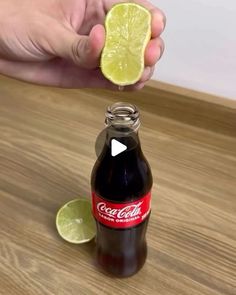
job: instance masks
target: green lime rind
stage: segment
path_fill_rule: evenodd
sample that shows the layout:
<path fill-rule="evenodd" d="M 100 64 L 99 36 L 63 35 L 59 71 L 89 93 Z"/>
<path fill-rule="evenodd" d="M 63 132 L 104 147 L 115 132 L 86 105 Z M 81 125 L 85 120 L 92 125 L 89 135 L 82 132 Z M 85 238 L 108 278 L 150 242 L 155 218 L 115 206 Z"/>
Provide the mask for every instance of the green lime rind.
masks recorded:
<path fill-rule="evenodd" d="M 74 199 L 61 207 L 57 213 L 56 218 L 56 227 L 59 234 L 62 238 L 68 242 L 75 244 L 80 244 L 85 243 L 91 241 L 95 237 L 96 233 L 96 226 L 94 218 L 92 212 L 91 204 L 88 200 L 84 199 Z"/>

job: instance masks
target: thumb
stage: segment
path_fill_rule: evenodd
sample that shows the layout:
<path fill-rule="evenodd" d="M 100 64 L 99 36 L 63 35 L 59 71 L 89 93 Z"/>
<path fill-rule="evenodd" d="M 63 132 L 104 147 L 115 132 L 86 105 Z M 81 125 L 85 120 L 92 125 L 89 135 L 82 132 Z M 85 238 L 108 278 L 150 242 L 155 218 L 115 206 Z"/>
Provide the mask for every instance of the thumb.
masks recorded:
<path fill-rule="evenodd" d="M 58 56 L 72 61 L 79 66 L 85 68 L 90 69 L 98 67 L 100 62 L 100 58 L 101 52 L 104 46 L 105 40 L 105 28 L 101 25 L 94 26 L 89 35 L 90 36 L 79 35 L 75 32 L 68 29 L 64 27 L 61 27 L 59 32 L 57 32 L 57 36 L 55 36 L 55 31 L 53 37 L 51 40 L 53 44 L 52 45 L 53 52 Z"/>

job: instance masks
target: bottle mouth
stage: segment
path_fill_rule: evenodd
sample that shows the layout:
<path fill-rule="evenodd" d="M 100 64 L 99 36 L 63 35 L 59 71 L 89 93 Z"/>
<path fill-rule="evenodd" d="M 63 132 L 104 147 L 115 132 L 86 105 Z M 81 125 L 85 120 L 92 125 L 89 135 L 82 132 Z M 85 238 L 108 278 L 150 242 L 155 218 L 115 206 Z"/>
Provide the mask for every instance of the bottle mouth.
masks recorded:
<path fill-rule="evenodd" d="M 105 124 L 108 126 L 118 127 L 123 128 L 121 127 L 128 128 L 137 129 L 140 125 L 139 115 L 139 111 L 136 106 L 131 104 L 122 102 L 117 102 L 119 103 L 115 103 L 107 108 Z"/>

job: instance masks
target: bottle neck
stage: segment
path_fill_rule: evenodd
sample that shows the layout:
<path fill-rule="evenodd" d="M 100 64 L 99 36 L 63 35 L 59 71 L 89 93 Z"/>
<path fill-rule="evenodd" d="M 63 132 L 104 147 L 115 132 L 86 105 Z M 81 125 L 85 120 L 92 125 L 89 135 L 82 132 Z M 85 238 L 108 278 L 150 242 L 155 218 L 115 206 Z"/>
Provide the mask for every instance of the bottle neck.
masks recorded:
<path fill-rule="evenodd" d="M 124 144 L 128 144 L 134 146 L 139 145 L 140 143 L 139 139 L 138 130 L 135 131 L 131 129 L 127 130 L 122 130 L 115 128 L 114 128 L 111 126 L 110 126 L 106 128 L 106 144 L 108 144 L 108 146 L 112 139 L 115 139 L 120 142 Z"/>
<path fill-rule="evenodd" d="M 105 122 L 107 127 L 106 142 L 109 146 L 111 139 L 115 139 L 124 144 L 127 144 L 131 148 L 141 145 L 140 144 L 138 133 L 139 127 L 140 127 L 139 112 L 136 106 L 126 103 L 115 103 L 107 109 Z"/>
<path fill-rule="evenodd" d="M 107 108 L 105 123 L 107 127 L 111 127 L 118 131 L 119 132 L 123 132 L 125 133 L 133 131 L 135 132 L 140 128 L 139 112 L 136 106 L 132 105 L 133 104 L 123 103 L 119 102 L 112 105 Z"/>

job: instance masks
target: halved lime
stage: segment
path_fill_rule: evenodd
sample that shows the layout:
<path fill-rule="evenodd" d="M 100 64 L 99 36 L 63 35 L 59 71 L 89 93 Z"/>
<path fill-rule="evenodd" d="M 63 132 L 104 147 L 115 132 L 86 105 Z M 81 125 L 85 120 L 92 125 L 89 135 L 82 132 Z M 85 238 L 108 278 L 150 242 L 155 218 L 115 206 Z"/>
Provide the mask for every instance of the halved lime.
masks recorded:
<path fill-rule="evenodd" d="M 56 225 L 59 235 L 65 240 L 71 243 L 78 244 L 84 243 L 89 241 L 93 239 L 96 233 L 96 227 L 93 215 L 92 214 L 91 204 L 88 200 L 84 199 L 76 199 L 67 203 L 59 209 L 56 218 Z"/>
<path fill-rule="evenodd" d="M 101 58 L 101 69 L 104 76 L 115 84 L 122 86 L 134 84 L 141 78 L 144 68 L 144 52 L 151 35 L 151 13 L 144 7 L 134 3 L 121 3 L 113 6 L 106 16 L 105 24 L 106 32 L 106 39 Z"/>

